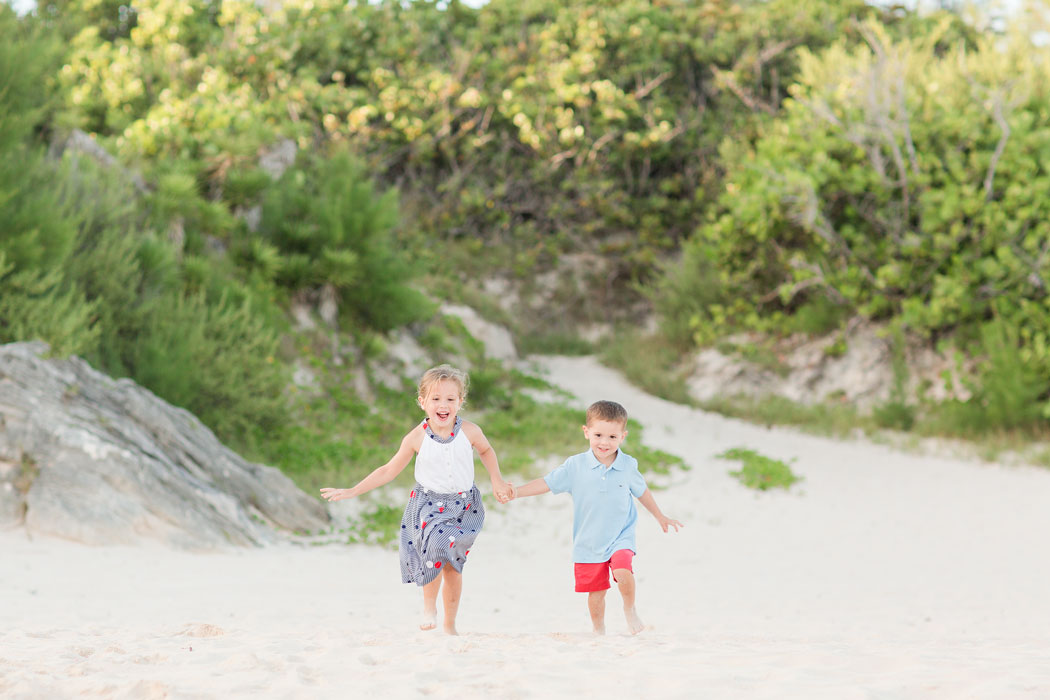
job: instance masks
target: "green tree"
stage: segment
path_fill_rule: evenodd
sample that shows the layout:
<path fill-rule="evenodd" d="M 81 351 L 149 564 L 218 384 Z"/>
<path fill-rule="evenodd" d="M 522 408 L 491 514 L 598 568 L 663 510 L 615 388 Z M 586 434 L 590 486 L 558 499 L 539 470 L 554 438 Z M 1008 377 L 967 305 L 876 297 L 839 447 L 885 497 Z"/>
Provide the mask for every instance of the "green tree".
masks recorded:
<path fill-rule="evenodd" d="M 281 253 L 282 258 L 276 271 L 278 281 L 293 291 L 312 290 L 328 284 L 338 292 L 346 316 L 365 326 L 381 330 L 388 330 L 429 315 L 431 308 L 422 295 L 409 286 L 413 273 L 405 257 L 396 248 L 392 233 L 399 209 L 395 190 L 377 193 L 362 164 L 344 150 L 339 150 L 330 157 L 313 159 L 303 170 L 292 169 L 266 194 L 260 234 Z M 256 246 L 252 259 L 266 261 L 266 254 Z"/>

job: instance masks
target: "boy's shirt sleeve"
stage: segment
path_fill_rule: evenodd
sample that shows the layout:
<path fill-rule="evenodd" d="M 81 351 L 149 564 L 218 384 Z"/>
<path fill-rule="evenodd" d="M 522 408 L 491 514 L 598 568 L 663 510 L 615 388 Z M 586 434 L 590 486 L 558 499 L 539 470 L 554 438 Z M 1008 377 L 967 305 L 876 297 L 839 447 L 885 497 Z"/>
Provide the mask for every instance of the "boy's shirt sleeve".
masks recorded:
<path fill-rule="evenodd" d="M 633 464 L 633 468 L 630 472 L 628 478 L 628 485 L 632 495 L 638 499 L 646 492 L 648 488 L 645 480 L 638 469 L 637 461 L 632 458 Z"/>
<path fill-rule="evenodd" d="M 572 487 L 572 470 L 570 464 L 572 460 L 570 459 L 544 477 L 544 479 L 551 492 L 555 494 L 570 491 Z"/>

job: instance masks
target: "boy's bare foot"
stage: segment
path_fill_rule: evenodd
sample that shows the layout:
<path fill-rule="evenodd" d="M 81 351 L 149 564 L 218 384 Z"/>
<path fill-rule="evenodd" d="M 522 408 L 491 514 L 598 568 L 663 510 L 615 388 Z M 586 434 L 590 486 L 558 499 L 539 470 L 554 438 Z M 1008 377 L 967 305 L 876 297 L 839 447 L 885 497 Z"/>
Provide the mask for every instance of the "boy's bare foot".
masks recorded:
<path fill-rule="evenodd" d="M 606 635 L 606 630 L 604 625 L 595 625 L 593 631 L 595 635 Z"/>
<path fill-rule="evenodd" d="M 432 612 L 424 610 L 423 618 L 418 628 L 425 631 L 435 629 L 436 627 L 437 618 L 436 611 Z"/>
<path fill-rule="evenodd" d="M 458 636 L 458 634 L 454 622 L 450 624 L 448 623 L 444 624 L 443 630 L 445 634 L 453 636 Z"/>
<path fill-rule="evenodd" d="M 645 626 L 638 616 L 634 608 L 625 609 L 625 614 L 628 627 L 630 634 L 635 635 L 639 633 L 645 629 Z"/>

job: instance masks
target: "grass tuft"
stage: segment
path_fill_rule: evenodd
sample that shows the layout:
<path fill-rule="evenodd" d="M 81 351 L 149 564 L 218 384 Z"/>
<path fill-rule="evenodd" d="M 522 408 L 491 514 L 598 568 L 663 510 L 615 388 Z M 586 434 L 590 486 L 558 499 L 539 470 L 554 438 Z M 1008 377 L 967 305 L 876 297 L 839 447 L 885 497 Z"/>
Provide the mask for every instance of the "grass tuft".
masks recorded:
<path fill-rule="evenodd" d="M 716 456 L 722 459 L 739 460 L 742 464 L 742 469 L 728 472 L 747 487 L 764 491 L 773 488 L 782 488 L 787 489 L 801 478 L 793 473 L 787 463 L 762 455 L 755 451 L 747 448 L 737 447 L 728 450 Z"/>

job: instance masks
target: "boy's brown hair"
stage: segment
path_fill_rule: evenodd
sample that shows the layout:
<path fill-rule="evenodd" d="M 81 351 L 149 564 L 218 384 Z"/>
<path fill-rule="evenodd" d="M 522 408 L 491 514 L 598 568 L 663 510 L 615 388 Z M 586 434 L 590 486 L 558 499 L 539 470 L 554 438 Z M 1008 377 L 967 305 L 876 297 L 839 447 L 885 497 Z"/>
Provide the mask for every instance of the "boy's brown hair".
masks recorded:
<path fill-rule="evenodd" d="M 628 418 L 627 410 L 620 404 L 612 401 L 604 400 L 600 400 L 591 404 L 588 408 L 586 414 L 586 423 L 589 427 L 594 421 L 601 421 L 620 422 L 625 428 Z"/>

